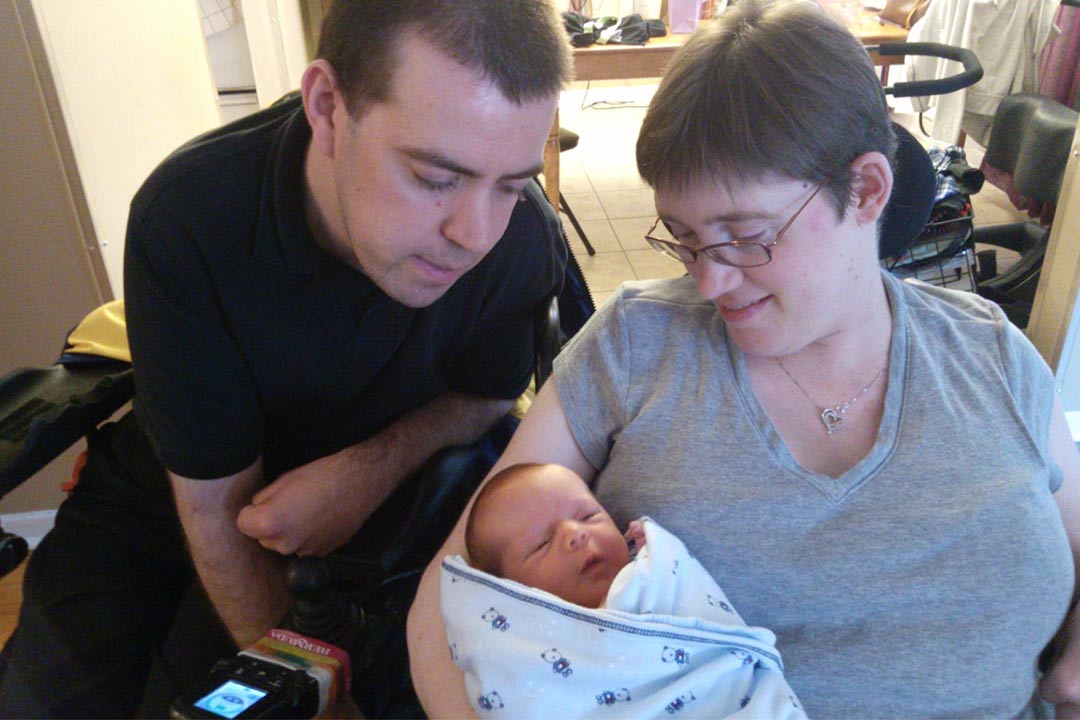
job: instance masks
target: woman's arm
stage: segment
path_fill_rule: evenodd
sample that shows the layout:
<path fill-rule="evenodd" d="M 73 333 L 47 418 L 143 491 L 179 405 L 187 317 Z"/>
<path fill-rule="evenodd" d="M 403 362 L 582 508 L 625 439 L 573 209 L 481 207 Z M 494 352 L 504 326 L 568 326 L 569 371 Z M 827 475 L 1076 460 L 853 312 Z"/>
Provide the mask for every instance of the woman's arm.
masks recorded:
<path fill-rule="evenodd" d="M 429 717 L 473 717 L 473 712 L 465 693 L 463 675 L 451 661 L 444 624 L 440 612 L 440 562 L 447 555 L 465 555 L 464 526 L 471 504 L 471 500 L 446 542 L 425 571 L 408 618 L 408 639 L 412 678 L 419 698 Z M 488 478 L 504 467 L 523 462 L 559 463 L 575 471 L 588 482 L 597 474 L 577 446 L 552 379 L 543 386 L 505 451 L 490 472 Z"/>
<path fill-rule="evenodd" d="M 1068 426 L 1060 400 L 1056 400 L 1050 427 L 1050 445 L 1051 453 L 1063 472 L 1063 482 L 1055 496 L 1074 557 L 1074 565 L 1080 572 L 1080 457 Z M 1061 645 L 1061 651 L 1050 667 L 1040 686 L 1041 697 L 1057 706 L 1056 718 L 1080 718 L 1080 615 L 1074 603 L 1057 638 Z"/>

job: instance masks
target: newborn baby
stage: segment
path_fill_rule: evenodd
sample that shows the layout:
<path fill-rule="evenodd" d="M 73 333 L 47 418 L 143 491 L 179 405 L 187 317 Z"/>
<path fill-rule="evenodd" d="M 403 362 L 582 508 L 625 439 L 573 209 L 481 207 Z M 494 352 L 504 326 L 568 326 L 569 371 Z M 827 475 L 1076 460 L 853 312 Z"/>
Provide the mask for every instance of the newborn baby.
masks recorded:
<path fill-rule="evenodd" d="M 633 521 L 624 535 L 591 492 L 581 477 L 567 468 L 557 465 L 520 464 L 503 469 L 486 484 L 474 502 L 466 527 L 466 544 L 472 566 L 491 574 L 550 592 L 567 601 L 590 608 L 602 607 L 615 577 L 630 561 L 631 551 L 639 549 L 644 542 L 644 530 L 641 521 Z"/>

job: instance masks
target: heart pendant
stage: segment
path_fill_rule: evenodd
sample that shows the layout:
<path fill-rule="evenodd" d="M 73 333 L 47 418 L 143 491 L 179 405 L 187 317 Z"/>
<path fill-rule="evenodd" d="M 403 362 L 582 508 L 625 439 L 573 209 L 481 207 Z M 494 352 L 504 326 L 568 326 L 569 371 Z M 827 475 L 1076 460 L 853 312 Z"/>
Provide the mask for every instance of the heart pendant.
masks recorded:
<path fill-rule="evenodd" d="M 821 413 L 821 419 L 826 429 L 827 434 L 831 435 L 842 427 L 843 423 L 843 419 L 840 413 L 834 408 L 826 408 Z"/>

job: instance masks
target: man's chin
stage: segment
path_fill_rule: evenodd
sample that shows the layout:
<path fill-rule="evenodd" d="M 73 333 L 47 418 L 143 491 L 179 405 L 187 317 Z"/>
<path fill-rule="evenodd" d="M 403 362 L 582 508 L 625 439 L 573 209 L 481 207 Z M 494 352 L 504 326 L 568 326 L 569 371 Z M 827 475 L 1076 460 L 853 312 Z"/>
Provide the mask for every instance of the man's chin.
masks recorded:
<path fill-rule="evenodd" d="M 463 266 L 459 263 L 455 266 L 448 266 L 432 262 L 420 256 L 412 256 L 410 269 L 416 276 L 417 282 L 424 284 L 444 285 L 449 286 L 458 280 L 473 264 Z"/>
<path fill-rule="evenodd" d="M 433 265 L 414 257 L 413 266 L 408 268 L 409 272 L 399 274 L 397 278 L 392 278 L 390 283 L 377 283 L 389 296 L 408 307 L 417 308 L 427 307 L 441 298 L 471 268 L 450 270 Z"/>
<path fill-rule="evenodd" d="M 382 287 L 383 291 L 394 300 L 410 308 L 421 309 L 430 306 L 444 296 L 453 283 L 447 284 L 414 284 L 403 287 L 388 288 Z"/>

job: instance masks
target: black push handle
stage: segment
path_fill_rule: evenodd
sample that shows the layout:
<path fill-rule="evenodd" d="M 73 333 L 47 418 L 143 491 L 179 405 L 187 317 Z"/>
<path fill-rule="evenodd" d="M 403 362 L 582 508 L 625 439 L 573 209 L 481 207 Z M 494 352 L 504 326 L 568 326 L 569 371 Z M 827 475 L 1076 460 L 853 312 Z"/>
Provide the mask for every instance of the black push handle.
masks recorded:
<path fill-rule="evenodd" d="M 885 88 L 885 93 L 898 97 L 908 97 L 942 95 L 974 85 L 983 77 L 983 68 L 975 54 L 970 49 L 936 43 L 883 43 L 877 46 L 868 46 L 867 50 L 882 56 L 903 56 L 914 55 L 944 58 L 960 62 L 964 69 L 961 73 L 940 79 L 896 83 L 893 87 Z"/>

